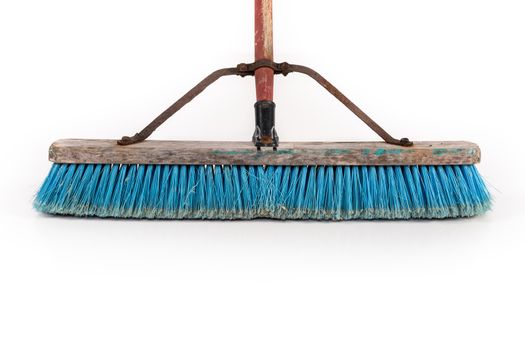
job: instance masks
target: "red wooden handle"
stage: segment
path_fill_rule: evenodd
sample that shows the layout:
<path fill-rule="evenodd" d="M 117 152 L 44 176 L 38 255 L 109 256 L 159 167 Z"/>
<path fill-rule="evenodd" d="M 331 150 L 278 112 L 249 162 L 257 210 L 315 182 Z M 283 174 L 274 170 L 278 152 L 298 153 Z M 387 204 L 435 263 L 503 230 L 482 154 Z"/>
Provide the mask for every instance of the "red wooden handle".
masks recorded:
<path fill-rule="evenodd" d="M 255 61 L 264 59 L 273 61 L 273 30 L 272 7 L 272 0 L 255 0 Z M 274 75 L 273 69 L 268 68 L 260 68 L 255 73 L 257 101 L 273 101 Z"/>

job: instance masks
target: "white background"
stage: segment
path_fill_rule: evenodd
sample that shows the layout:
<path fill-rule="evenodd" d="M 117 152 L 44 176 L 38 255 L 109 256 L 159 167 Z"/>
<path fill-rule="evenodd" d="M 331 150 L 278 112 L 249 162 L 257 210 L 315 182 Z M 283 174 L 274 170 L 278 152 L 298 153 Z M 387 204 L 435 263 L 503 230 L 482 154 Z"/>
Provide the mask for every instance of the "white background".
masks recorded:
<path fill-rule="evenodd" d="M 309 65 L 323 74 L 395 136 L 421 140 L 470 140 L 479 143 L 484 153 L 480 171 L 484 175 L 496 200 L 492 213 L 470 220 L 419 222 L 160 222 L 57 218 L 40 215 L 31 209 L 32 198 L 48 171 L 47 148 L 54 139 L 71 137 L 112 138 L 133 134 L 212 70 L 253 60 L 253 1 L 40 1 L 0 1 L 0 114 L 1 120 L 0 227 L 0 349 L 525 349 L 525 265 L 523 123 L 525 112 L 525 11 L 521 0 L 476 1 L 460 0 L 425 1 L 407 0 L 338 1 L 274 0 L 276 60 Z M 325 92 L 306 77 L 294 75 L 276 78 L 277 122 L 281 140 L 377 140 L 376 136 Z M 249 140 L 253 130 L 254 79 L 230 77 L 218 82 L 154 134 L 156 139 Z"/>

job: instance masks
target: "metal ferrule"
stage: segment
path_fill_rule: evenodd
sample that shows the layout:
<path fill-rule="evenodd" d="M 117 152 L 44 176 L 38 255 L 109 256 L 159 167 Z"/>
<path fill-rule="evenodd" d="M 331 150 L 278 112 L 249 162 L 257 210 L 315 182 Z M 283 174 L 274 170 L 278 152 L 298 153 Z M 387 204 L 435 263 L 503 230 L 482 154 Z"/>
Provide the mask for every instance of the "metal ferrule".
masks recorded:
<path fill-rule="evenodd" d="M 279 144 L 279 139 L 275 127 L 275 110 L 276 106 L 274 102 L 270 101 L 259 101 L 254 105 L 255 109 L 255 120 L 256 128 L 252 139 L 254 144 L 257 148 L 266 147 L 272 147 L 277 148 Z"/>

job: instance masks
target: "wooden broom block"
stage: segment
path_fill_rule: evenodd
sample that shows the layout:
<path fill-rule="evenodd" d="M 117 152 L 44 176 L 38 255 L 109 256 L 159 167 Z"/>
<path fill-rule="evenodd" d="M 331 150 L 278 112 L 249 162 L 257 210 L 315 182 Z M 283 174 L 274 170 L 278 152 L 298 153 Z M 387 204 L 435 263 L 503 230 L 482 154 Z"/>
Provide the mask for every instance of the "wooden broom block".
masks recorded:
<path fill-rule="evenodd" d="M 459 165 L 479 163 L 481 153 L 479 147 L 474 143 L 462 141 L 415 142 L 413 147 L 402 147 L 379 142 L 296 142 L 282 143 L 277 151 L 270 149 L 256 150 L 251 142 L 168 141 L 149 141 L 127 146 L 120 146 L 113 140 L 64 139 L 54 142 L 49 149 L 49 158 L 51 162 L 69 164 L 157 164 L 208 165 L 212 164 L 225 165 L 274 165 L 278 166 L 317 165 L 336 166 L 359 165 Z"/>

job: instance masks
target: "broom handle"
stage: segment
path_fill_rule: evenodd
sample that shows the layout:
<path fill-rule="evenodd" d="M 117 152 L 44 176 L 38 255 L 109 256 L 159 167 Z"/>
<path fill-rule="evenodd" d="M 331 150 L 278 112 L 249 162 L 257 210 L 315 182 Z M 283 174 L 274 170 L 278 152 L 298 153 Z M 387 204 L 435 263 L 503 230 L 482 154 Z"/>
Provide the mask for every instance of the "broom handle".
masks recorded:
<path fill-rule="evenodd" d="M 268 60 L 273 61 L 273 29 L 272 6 L 272 0 L 255 0 L 255 60 Z M 257 101 L 273 101 L 274 77 L 274 71 L 270 68 L 260 68 L 255 73 L 256 89 Z"/>

